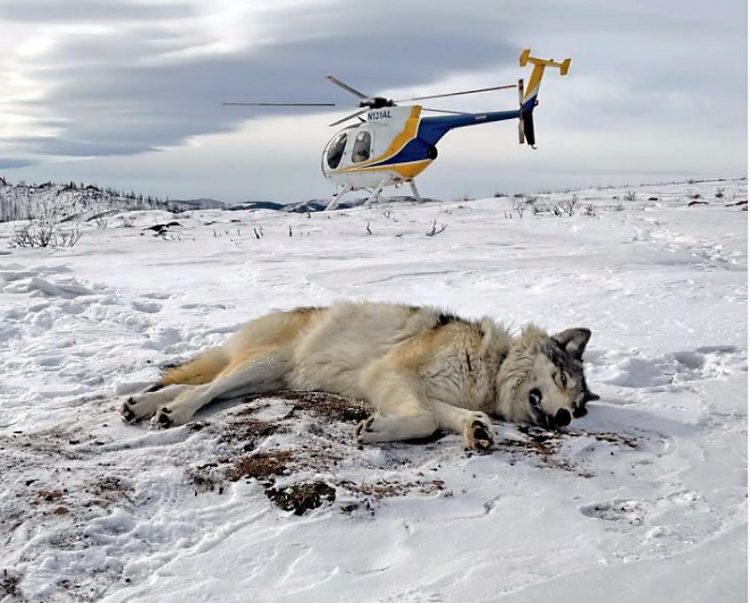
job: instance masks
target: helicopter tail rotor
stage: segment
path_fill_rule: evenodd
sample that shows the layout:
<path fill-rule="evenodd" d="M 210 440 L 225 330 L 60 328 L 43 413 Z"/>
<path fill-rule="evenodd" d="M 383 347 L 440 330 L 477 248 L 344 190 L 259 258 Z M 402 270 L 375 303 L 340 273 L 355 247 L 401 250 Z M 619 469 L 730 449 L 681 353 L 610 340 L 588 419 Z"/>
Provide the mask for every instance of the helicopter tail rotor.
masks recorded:
<path fill-rule="evenodd" d="M 535 148 L 535 138 L 533 118 L 533 110 L 538 104 L 537 98 L 541 81 L 546 67 L 558 68 L 561 76 L 566 76 L 569 70 L 571 59 L 567 58 L 560 62 L 552 60 L 541 59 L 531 56 L 531 49 L 524 49 L 519 58 L 519 65 L 523 67 L 530 63 L 534 68 L 524 91 L 523 79 L 518 81 L 519 98 L 519 140 L 520 144 L 526 143 Z"/>
<path fill-rule="evenodd" d="M 519 99 L 519 119 L 518 128 L 519 144 L 528 143 L 531 147 L 535 149 L 535 138 L 533 118 L 533 106 L 528 111 L 524 107 L 524 79 L 519 79 L 517 83 Z"/>

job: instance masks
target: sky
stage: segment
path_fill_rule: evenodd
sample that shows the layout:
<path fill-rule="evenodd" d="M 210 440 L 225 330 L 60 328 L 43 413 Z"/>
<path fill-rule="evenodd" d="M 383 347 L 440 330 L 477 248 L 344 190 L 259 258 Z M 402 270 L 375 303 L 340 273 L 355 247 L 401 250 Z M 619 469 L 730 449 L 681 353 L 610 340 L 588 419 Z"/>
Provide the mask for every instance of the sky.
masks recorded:
<path fill-rule="evenodd" d="M 422 194 L 443 199 L 599 185 L 742 176 L 747 172 L 747 3 L 743 0 L 602 2 L 594 0 L 476 0 L 469 2 L 386 0 L 365 4 L 334 0 L 211 0 L 0 0 L 0 175 L 12 182 L 83 181 L 174 199 L 208 197 L 229 201 L 257 200 L 296 201 L 329 196 L 335 188 L 320 174 L 320 152 L 337 130 L 327 125 L 357 108 L 357 99 L 324 79 L 330 73 L 367 93 L 396 98 L 512 83 L 530 72 L 517 66 L 520 50 L 529 46 L 536 57 L 573 59 L 568 77 L 546 73 L 535 118 L 538 150 L 518 145 L 515 122 L 501 122 L 452 131 L 438 144 L 440 158 L 416 180 Z M 430 101 L 431 107 L 462 111 L 508 110 L 518 106 L 514 90 Z M 222 106 L 222 101 L 333 102 L 338 106 L 324 109 L 268 109 Z"/>

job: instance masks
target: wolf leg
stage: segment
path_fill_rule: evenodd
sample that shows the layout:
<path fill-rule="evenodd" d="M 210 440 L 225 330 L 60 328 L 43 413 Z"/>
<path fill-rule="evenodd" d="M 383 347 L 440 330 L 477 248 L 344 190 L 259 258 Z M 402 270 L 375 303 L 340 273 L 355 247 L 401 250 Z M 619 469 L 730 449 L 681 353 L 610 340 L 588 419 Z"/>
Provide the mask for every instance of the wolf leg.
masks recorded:
<path fill-rule="evenodd" d="M 418 415 L 408 416 L 386 416 L 376 415 L 369 418 L 358 425 L 355 436 L 359 443 L 374 443 L 406 440 L 430 436 L 437 430 L 438 426 L 436 418 L 432 413 L 425 412 Z"/>
<path fill-rule="evenodd" d="M 218 398 L 231 398 L 249 394 L 277 390 L 285 387 L 284 378 L 288 369 L 288 362 L 286 357 L 279 353 L 269 355 L 265 354 L 252 357 L 243 363 L 231 366 L 218 376 L 210 383 L 193 387 L 159 409 L 151 420 L 151 427 L 156 429 L 180 425 L 188 422 L 201 407 Z"/>
<path fill-rule="evenodd" d="M 173 400 L 180 395 L 196 387 L 191 385 L 170 385 L 153 392 L 147 392 L 129 397 L 121 408 L 121 416 L 124 421 L 128 423 L 134 423 L 153 416 L 157 409 L 162 405 Z"/>
<path fill-rule="evenodd" d="M 466 449 L 488 450 L 493 443 L 493 429 L 491 419 L 482 411 L 472 411 L 441 402 L 432 400 L 431 404 L 441 428 L 453 431 L 464 435 Z"/>
<path fill-rule="evenodd" d="M 408 371 L 399 370 L 395 363 L 386 358 L 371 365 L 363 379 L 364 390 L 369 394 L 368 399 L 377 409 L 376 413 L 357 427 L 355 437 L 359 443 L 372 443 L 405 440 L 429 436 L 438 429 L 438 420 L 428 405 L 421 382 L 416 376 Z"/>

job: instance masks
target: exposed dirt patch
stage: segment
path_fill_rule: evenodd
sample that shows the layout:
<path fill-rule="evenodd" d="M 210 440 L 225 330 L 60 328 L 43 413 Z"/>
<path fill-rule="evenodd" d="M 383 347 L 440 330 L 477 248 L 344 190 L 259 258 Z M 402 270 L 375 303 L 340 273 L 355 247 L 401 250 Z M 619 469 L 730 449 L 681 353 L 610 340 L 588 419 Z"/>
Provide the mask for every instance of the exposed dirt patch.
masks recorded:
<path fill-rule="evenodd" d="M 579 435 L 585 435 L 593 437 L 598 441 L 601 441 L 624 446 L 634 449 L 639 449 L 639 443 L 638 439 L 632 436 L 610 432 L 593 432 L 581 431 Z"/>
<path fill-rule="evenodd" d="M 535 457 L 542 465 L 552 468 L 567 471 L 574 472 L 583 477 L 590 478 L 594 475 L 559 455 L 560 450 L 565 441 L 574 438 L 589 437 L 599 441 L 633 449 L 639 449 L 639 442 L 637 438 L 631 435 L 624 435 L 611 432 L 589 432 L 584 430 L 558 431 L 549 431 L 540 427 L 534 426 L 520 425 L 517 430 L 525 437 L 518 440 L 506 439 L 495 443 L 495 450 Z"/>
<path fill-rule="evenodd" d="M 132 487 L 123 480 L 115 476 L 104 476 L 102 478 L 89 483 L 86 488 L 87 492 L 94 496 L 96 502 L 103 506 L 108 506 L 122 499 L 132 500 Z"/>
<path fill-rule="evenodd" d="M 519 453 L 529 456 L 535 456 L 544 466 L 567 471 L 575 471 L 576 467 L 569 463 L 558 459 L 556 455 L 561 445 L 562 435 L 558 432 L 552 432 L 537 427 L 521 425 L 517 430 L 526 437 L 518 440 L 506 439 L 495 443 L 495 449 L 504 452 Z"/>
<path fill-rule="evenodd" d="M 428 481 L 414 481 L 406 482 L 400 481 L 398 482 L 381 479 L 374 482 L 366 483 L 368 482 L 357 483 L 346 480 L 337 482 L 337 485 L 346 488 L 349 492 L 360 494 L 377 501 L 385 498 L 397 496 L 403 496 L 412 492 L 417 492 L 425 494 L 437 491 L 443 491 L 445 488 L 445 484 L 442 480 L 436 479 Z"/>
<path fill-rule="evenodd" d="M 235 415 L 236 419 L 227 423 L 223 429 L 219 437 L 219 442 L 233 444 L 241 444 L 243 450 L 249 451 L 255 449 L 256 445 L 259 440 L 279 431 L 284 431 L 281 425 L 255 419 L 251 417 L 248 409 L 244 409 L 243 411 Z"/>
<path fill-rule="evenodd" d="M 326 502 L 333 503 L 336 498 L 336 489 L 321 481 L 314 481 L 306 483 L 299 483 L 277 489 L 272 487 L 267 488 L 265 492 L 270 501 L 280 508 L 287 511 L 293 511 L 295 515 L 302 515 L 308 511 L 319 507 Z"/>
<path fill-rule="evenodd" d="M 40 490 L 36 494 L 39 499 L 46 502 L 52 502 L 57 501 L 64 496 L 64 492 L 60 490 Z"/>
<path fill-rule="evenodd" d="M 0 595 L 4 597 L 9 597 L 13 600 L 24 600 L 20 598 L 20 592 L 18 587 L 20 580 L 19 576 L 4 569 L 0 578 Z"/>
<path fill-rule="evenodd" d="M 280 391 L 246 398 L 242 407 L 232 412 L 226 424 L 211 425 L 206 431 L 217 434 L 217 441 L 221 446 L 221 455 L 207 463 L 187 468 L 186 474 L 196 494 L 209 491 L 222 493 L 229 483 L 245 479 L 256 479 L 263 485 L 270 500 L 280 508 L 300 514 L 336 497 L 336 491 L 347 493 L 347 498 L 355 497 L 360 500 L 349 504 L 354 508 L 364 505 L 370 509 L 372 503 L 388 497 L 401 496 L 416 492 L 427 493 L 442 489 L 444 483 L 439 480 L 396 480 L 376 476 L 384 467 L 361 467 L 365 470 L 372 469 L 367 479 L 360 482 L 332 477 L 329 484 L 314 480 L 304 479 L 303 475 L 331 473 L 363 456 L 353 437 L 353 427 L 371 414 L 372 410 L 365 402 L 323 392 Z M 298 477 L 293 483 L 279 486 L 280 477 Z M 395 461 L 385 458 L 383 463 L 393 465 Z M 440 436 L 421 441 L 435 442 Z"/>
<path fill-rule="evenodd" d="M 211 462 L 200 465 L 189 467 L 185 470 L 186 477 L 193 487 L 194 494 L 205 492 L 212 492 L 217 490 L 223 494 L 226 479 L 224 471 L 217 471 L 219 464 L 215 462 Z"/>
<path fill-rule="evenodd" d="M 326 392 L 310 391 L 281 390 L 273 393 L 274 397 L 282 398 L 293 406 L 293 412 L 298 411 L 307 411 L 329 422 L 333 421 L 355 423 L 365 420 L 372 412 L 372 408 L 365 402 Z M 246 399 L 248 402 L 269 395 L 253 396 Z"/>
<path fill-rule="evenodd" d="M 289 471 L 288 466 L 294 459 L 292 451 L 286 450 L 260 453 L 253 455 L 243 457 L 237 460 L 228 472 L 228 478 L 233 481 L 245 478 L 255 478 L 260 480 L 275 476 L 281 475 Z"/>

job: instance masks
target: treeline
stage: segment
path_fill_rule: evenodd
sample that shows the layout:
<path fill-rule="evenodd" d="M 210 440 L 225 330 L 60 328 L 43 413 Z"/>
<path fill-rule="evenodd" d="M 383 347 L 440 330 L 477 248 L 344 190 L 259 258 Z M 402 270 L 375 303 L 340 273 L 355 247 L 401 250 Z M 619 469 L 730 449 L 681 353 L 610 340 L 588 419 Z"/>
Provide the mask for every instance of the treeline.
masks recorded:
<path fill-rule="evenodd" d="M 33 219 L 52 206 L 57 207 L 63 218 L 114 211 L 161 209 L 175 212 L 181 210 L 179 206 L 157 197 L 119 190 L 112 187 L 101 187 L 91 184 L 77 183 L 72 181 L 64 184 L 46 182 L 39 184 L 27 184 L 22 181 L 14 185 L 10 184 L 4 179 L 0 179 L 0 222 Z"/>

